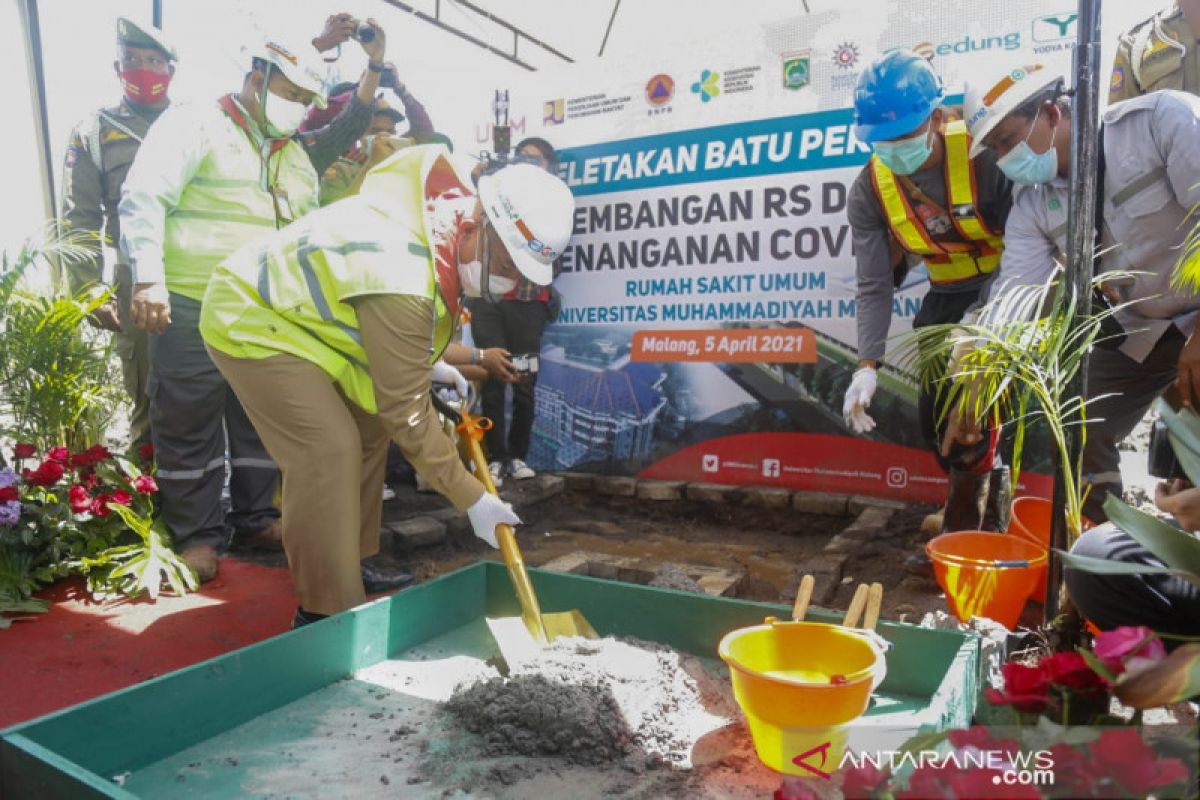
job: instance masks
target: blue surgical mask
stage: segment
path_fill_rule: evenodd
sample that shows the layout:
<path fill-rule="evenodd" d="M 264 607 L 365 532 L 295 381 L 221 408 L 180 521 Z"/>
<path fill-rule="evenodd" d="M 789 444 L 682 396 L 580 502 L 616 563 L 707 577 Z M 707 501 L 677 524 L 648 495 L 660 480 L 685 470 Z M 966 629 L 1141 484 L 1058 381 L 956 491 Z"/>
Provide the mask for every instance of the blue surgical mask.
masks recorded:
<path fill-rule="evenodd" d="M 1030 133 L 1009 152 L 997 160 L 997 165 L 1006 176 L 1016 184 L 1033 185 L 1047 183 L 1054 179 L 1058 171 L 1057 152 L 1052 143 L 1046 152 L 1040 154 L 1035 152 L 1027 142 L 1035 128 L 1031 127 Z M 1034 126 L 1036 125 L 1037 115 L 1035 115 Z"/>
<path fill-rule="evenodd" d="M 872 144 L 874 151 L 884 165 L 897 175 L 909 175 L 915 172 L 928 160 L 932 153 L 932 146 L 931 142 L 932 126 L 927 131 L 908 138 L 896 141 L 883 141 Z"/>

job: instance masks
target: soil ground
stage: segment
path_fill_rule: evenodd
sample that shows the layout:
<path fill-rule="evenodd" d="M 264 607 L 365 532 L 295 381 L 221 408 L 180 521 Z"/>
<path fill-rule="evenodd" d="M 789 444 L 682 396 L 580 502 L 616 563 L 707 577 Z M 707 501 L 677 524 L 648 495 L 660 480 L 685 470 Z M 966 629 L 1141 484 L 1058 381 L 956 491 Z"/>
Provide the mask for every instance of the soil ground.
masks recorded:
<path fill-rule="evenodd" d="M 581 550 L 611 555 L 717 567 L 746 573 L 730 596 L 759 601 L 790 603 L 806 563 L 820 556 L 826 543 L 854 520 L 854 516 L 827 516 L 730 504 L 711 504 L 686 501 L 653 501 L 568 491 L 520 511 L 524 524 L 518 528 L 518 540 L 527 564 L 537 567 L 559 557 Z M 930 505 L 914 504 L 896 511 L 878 539 L 862 545 L 845 563 L 842 582 L 826 606 L 844 611 L 858 582 L 880 582 L 885 587 L 883 617 L 917 623 L 928 610 L 945 609 L 945 602 L 931 576 L 911 575 L 902 568 L 904 558 L 924 547 L 920 524 L 925 515 L 937 509 Z M 373 560 L 379 565 L 409 571 L 419 583 L 485 558 L 500 561 L 500 555 L 471 537 L 450 537 L 442 544 L 401 555 L 382 553 Z M 396 499 L 385 504 L 385 520 L 400 519 L 446 506 L 437 495 L 418 494 L 409 486 L 398 486 Z M 285 565 L 282 554 L 240 554 L 236 557 L 272 565 Z"/>

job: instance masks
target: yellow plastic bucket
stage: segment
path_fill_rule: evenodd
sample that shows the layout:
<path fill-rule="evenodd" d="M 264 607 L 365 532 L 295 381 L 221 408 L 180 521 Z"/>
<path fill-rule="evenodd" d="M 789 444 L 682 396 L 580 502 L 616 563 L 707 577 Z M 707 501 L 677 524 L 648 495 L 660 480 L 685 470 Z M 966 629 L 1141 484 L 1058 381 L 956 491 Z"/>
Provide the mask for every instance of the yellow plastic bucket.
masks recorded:
<path fill-rule="evenodd" d="M 765 624 L 736 630 L 726 635 L 719 644 L 719 656 L 729 665 L 734 695 L 746 717 L 759 759 L 768 767 L 784 774 L 812 778 L 836 770 L 844 753 L 847 736 L 846 724 L 860 717 L 868 707 L 877 652 L 865 637 L 845 628 L 821 623 L 769 621 Z"/>

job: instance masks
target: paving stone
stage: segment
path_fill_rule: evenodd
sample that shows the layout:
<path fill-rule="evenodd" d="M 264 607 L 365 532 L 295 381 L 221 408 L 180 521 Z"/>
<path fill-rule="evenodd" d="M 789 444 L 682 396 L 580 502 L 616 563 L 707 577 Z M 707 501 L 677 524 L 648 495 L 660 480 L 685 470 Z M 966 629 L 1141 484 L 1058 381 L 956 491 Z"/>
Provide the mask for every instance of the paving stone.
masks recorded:
<path fill-rule="evenodd" d="M 467 536 L 473 536 L 473 529 L 465 512 L 461 512 L 451 506 L 429 512 L 425 515 L 445 524 L 448 536 L 456 538 Z"/>
<path fill-rule="evenodd" d="M 794 510 L 806 513 L 833 515 L 847 515 L 850 495 L 821 492 L 795 492 L 792 498 L 792 506 Z"/>
<path fill-rule="evenodd" d="M 707 483 L 688 483 L 685 491 L 687 499 L 700 502 L 729 503 L 740 501 L 743 490 L 741 486 Z"/>
<path fill-rule="evenodd" d="M 446 524 L 430 516 L 419 516 L 400 521 L 389 523 L 384 527 L 392 531 L 393 549 L 401 551 L 406 551 L 438 544 L 445 540 L 447 533 L 447 528 Z"/>
<path fill-rule="evenodd" d="M 594 489 L 598 494 L 621 497 L 631 497 L 635 496 L 638 482 L 636 478 L 624 476 L 596 476 L 594 483 Z"/>
<path fill-rule="evenodd" d="M 636 496 L 640 499 L 660 501 L 682 500 L 686 483 L 682 481 L 648 480 L 642 480 L 637 484 Z"/>
<path fill-rule="evenodd" d="M 561 472 L 556 475 L 564 480 L 566 490 L 574 491 L 589 491 L 592 489 L 594 480 L 596 476 L 591 473 L 569 472 Z"/>
<path fill-rule="evenodd" d="M 866 508 L 857 516 L 855 520 L 840 533 L 837 537 L 855 541 L 868 541 L 889 538 L 892 534 L 887 531 L 888 524 L 895 511 L 887 508 L 871 506 Z"/>
<path fill-rule="evenodd" d="M 544 564 L 539 568 L 547 570 L 574 574 L 589 575 L 589 559 L 593 554 L 586 551 L 577 551 L 554 559 Z"/>
<path fill-rule="evenodd" d="M 785 509 L 790 507 L 792 491 L 777 487 L 746 487 L 744 494 L 744 501 L 746 505 L 755 507 L 773 509 Z"/>
<path fill-rule="evenodd" d="M 849 554 L 836 554 L 827 552 L 804 561 L 802 569 L 795 574 L 788 589 L 781 598 L 782 603 L 792 604 L 802 576 L 811 573 L 815 579 L 814 591 L 811 603 L 817 606 L 826 606 L 831 602 L 842 579 L 844 566 L 849 559 Z"/>
<path fill-rule="evenodd" d="M 531 479 L 517 481 L 510 479 L 506 480 L 506 488 L 511 488 L 517 499 L 522 505 L 530 505 L 537 504 L 563 493 L 566 482 L 561 476 L 545 474 L 540 474 Z"/>
<path fill-rule="evenodd" d="M 848 510 L 851 515 L 857 515 L 868 508 L 880 508 L 893 510 L 893 511 L 902 509 L 906 507 L 906 503 L 902 501 L 874 497 L 862 495 L 854 495 L 849 498 L 848 506 Z"/>

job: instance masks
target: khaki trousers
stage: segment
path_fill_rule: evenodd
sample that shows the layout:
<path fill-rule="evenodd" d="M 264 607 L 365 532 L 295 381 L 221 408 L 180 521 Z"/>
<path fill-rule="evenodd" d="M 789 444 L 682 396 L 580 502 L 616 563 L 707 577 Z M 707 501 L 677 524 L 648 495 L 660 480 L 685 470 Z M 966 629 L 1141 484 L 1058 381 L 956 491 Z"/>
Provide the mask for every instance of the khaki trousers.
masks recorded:
<path fill-rule="evenodd" d="M 234 389 L 266 448 L 282 472 L 283 540 L 301 609 L 317 614 L 334 614 L 366 602 L 359 565 L 362 558 L 378 553 L 383 490 L 389 434 L 381 419 L 362 410 L 345 399 L 327 374 L 313 363 L 286 353 L 264 359 L 238 359 L 209 348 L 212 359 Z"/>
<path fill-rule="evenodd" d="M 365 601 L 358 561 L 378 551 L 388 441 L 393 439 L 416 470 L 460 511 L 468 508 L 484 494 L 484 487 L 464 468 L 452 439 L 446 435 L 432 405 L 430 353 L 434 314 L 432 301 L 414 296 L 376 295 L 353 300 L 370 366 L 378 415 L 370 415 L 348 400 L 323 370 L 307 360 L 284 354 L 261 359 L 238 359 L 209 348 L 212 359 L 232 387 L 271 456 L 282 470 L 284 543 L 301 607 L 308 612 L 333 615 Z"/>

